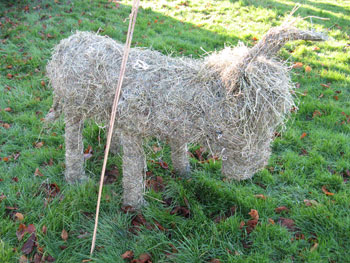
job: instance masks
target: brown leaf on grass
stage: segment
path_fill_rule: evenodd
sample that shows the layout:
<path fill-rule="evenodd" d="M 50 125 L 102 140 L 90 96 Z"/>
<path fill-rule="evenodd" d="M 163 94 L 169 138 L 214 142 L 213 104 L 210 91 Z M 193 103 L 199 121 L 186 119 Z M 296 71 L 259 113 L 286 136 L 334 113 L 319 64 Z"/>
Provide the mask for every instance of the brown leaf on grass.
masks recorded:
<path fill-rule="evenodd" d="M 36 230 L 35 226 L 33 225 L 35 224 L 29 224 L 26 228 L 26 232 L 31 234 L 35 232 Z"/>
<path fill-rule="evenodd" d="M 8 79 L 12 79 L 13 78 L 13 74 L 8 73 L 7 76 Z"/>
<path fill-rule="evenodd" d="M 68 237 L 68 233 L 64 228 L 61 233 L 61 238 L 65 241 L 67 241 Z"/>
<path fill-rule="evenodd" d="M 127 251 L 121 255 L 122 259 L 132 260 L 134 257 L 134 252 L 132 251 Z"/>
<path fill-rule="evenodd" d="M 322 92 L 318 97 L 318 98 L 322 98 L 324 95 Z"/>
<path fill-rule="evenodd" d="M 213 259 L 212 259 L 208 262 L 213 263 L 221 263 L 221 261 L 219 259 L 215 258 Z"/>
<path fill-rule="evenodd" d="M 256 198 L 266 200 L 266 197 L 262 194 L 253 195 L 256 197 Z"/>
<path fill-rule="evenodd" d="M 330 192 L 329 192 L 324 185 L 323 187 L 322 185 L 322 191 L 328 196 L 332 196 L 335 194 Z"/>
<path fill-rule="evenodd" d="M 314 243 L 314 245 L 310 248 L 310 252 L 312 252 L 316 250 L 319 244 L 318 243 Z"/>
<path fill-rule="evenodd" d="M 312 71 L 312 68 L 310 66 L 306 66 L 305 68 L 305 72 L 308 73 Z"/>
<path fill-rule="evenodd" d="M 311 200 L 305 199 L 304 202 L 306 206 L 315 206 L 320 204 L 316 201 L 314 200 Z"/>
<path fill-rule="evenodd" d="M 5 198 L 6 200 L 6 196 L 3 194 L 1 194 L 0 197 L 0 204 Z M 0 179 L 0 181 L 1 181 L 1 180 Z"/>
<path fill-rule="evenodd" d="M 241 229 L 245 226 L 245 222 L 243 221 L 241 221 L 240 224 L 239 228 Z"/>
<path fill-rule="evenodd" d="M 13 177 L 12 180 L 17 183 L 18 181 L 18 177 Z"/>
<path fill-rule="evenodd" d="M 42 231 L 43 235 L 46 235 L 47 231 L 47 227 L 45 225 L 42 227 Z"/>
<path fill-rule="evenodd" d="M 24 255 L 22 255 L 19 259 L 19 263 L 27 263 L 28 261 L 27 257 Z"/>
<path fill-rule="evenodd" d="M 247 224 L 247 226 L 246 230 L 249 235 L 256 227 L 258 223 L 258 219 L 251 219 L 253 220 L 248 220 L 246 226 Z"/>
<path fill-rule="evenodd" d="M 289 210 L 286 206 L 283 206 L 275 208 L 275 212 L 279 214 L 284 211 L 287 212 L 289 212 Z"/>
<path fill-rule="evenodd" d="M 44 144 L 44 142 L 39 142 L 35 143 L 35 148 L 41 148 Z"/>
<path fill-rule="evenodd" d="M 167 163 L 163 161 L 160 159 L 158 163 L 161 167 L 161 168 L 166 169 L 168 169 L 169 168 Z"/>
<path fill-rule="evenodd" d="M 275 221 L 273 219 L 269 218 L 268 221 L 270 224 L 274 225 L 275 223 Z"/>
<path fill-rule="evenodd" d="M 45 258 L 46 261 L 49 262 L 54 262 L 55 260 L 51 255 L 47 255 Z"/>
<path fill-rule="evenodd" d="M 93 152 L 92 146 L 89 145 L 87 149 L 85 149 L 84 154 L 84 159 L 87 160 L 89 159 L 94 155 L 92 154 Z"/>
<path fill-rule="evenodd" d="M 91 259 L 86 259 L 82 260 L 83 263 L 90 262 L 93 260 Z"/>
<path fill-rule="evenodd" d="M 337 101 L 339 100 L 339 98 L 336 94 L 333 98 Z"/>
<path fill-rule="evenodd" d="M 46 85 L 45 81 L 42 80 L 40 83 L 41 83 L 41 86 L 45 87 Z"/>
<path fill-rule="evenodd" d="M 312 117 L 314 118 L 318 116 L 322 116 L 321 112 L 317 110 L 316 109 L 313 113 Z"/>
<path fill-rule="evenodd" d="M 186 218 L 189 218 L 190 216 L 190 211 L 187 207 L 177 206 L 170 212 L 171 215 L 175 214 L 183 216 Z"/>
<path fill-rule="evenodd" d="M 153 220 L 155 224 L 159 230 L 164 232 L 165 231 L 167 230 L 158 222 L 159 221 Z"/>
<path fill-rule="evenodd" d="M 17 220 L 22 221 L 24 220 L 24 217 L 22 213 L 16 212 L 18 213 L 14 213 L 16 214 L 14 215 Z"/>
<path fill-rule="evenodd" d="M 9 158 L 8 157 L 4 157 L 1 159 L 5 162 L 8 162 L 9 160 Z"/>
<path fill-rule="evenodd" d="M 146 186 L 152 189 L 157 192 L 163 191 L 165 187 L 164 183 L 163 182 L 163 178 L 161 176 L 157 176 L 156 179 L 150 179 L 146 181 Z"/>
<path fill-rule="evenodd" d="M 36 168 L 35 172 L 34 173 L 35 177 L 36 176 L 42 177 L 44 175 L 40 172 L 39 168 Z"/>
<path fill-rule="evenodd" d="M 317 46 L 316 46 L 312 48 L 313 51 L 317 51 L 321 49 Z"/>
<path fill-rule="evenodd" d="M 250 215 L 253 220 L 258 220 L 259 219 L 259 215 L 257 210 L 253 209 L 251 209 L 251 210 L 248 214 Z"/>
<path fill-rule="evenodd" d="M 293 63 L 295 64 L 291 67 L 293 68 L 296 69 L 294 68 L 299 68 L 303 67 L 303 63 L 299 62 L 295 62 L 297 63 Z"/>
<path fill-rule="evenodd" d="M 151 257 L 148 253 L 144 253 L 140 255 L 138 259 L 139 261 L 137 262 L 142 263 L 152 263 L 151 258 Z"/>
<path fill-rule="evenodd" d="M 298 240 L 305 240 L 305 235 L 299 232 L 295 234 L 295 239 Z"/>
<path fill-rule="evenodd" d="M 32 233 L 30 237 L 28 239 L 24 244 L 21 250 L 22 252 L 23 253 L 27 255 L 30 254 L 33 250 L 35 245 L 36 237 L 35 233 Z"/>
<path fill-rule="evenodd" d="M 286 218 L 280 217 L 277 222 L 282 226 L 283 226 L 292 231 L 296 230 L 295 229 L 295 225 L 294 220 Z"/>
<path fill-rule="evenodd" d="M 23 238 L 26 232 L 26 226 L 24 224 L 20 224 L 18 230 L 17 229 L 16 234 L 18 241 L 21 241 Z"/>
<path fill-rule="evenodd" d="M 2 127 L 6 129 L 8 129 L 12 126 L 11 125 L 7 123 L 3 123 L 5 124 L 2 124 Z"/>
<path fill-rule="evenodd" d="M 155 153 L 156 153 L 162 150 L 162 147 L 155 145 L 153 145 L 152 148 Z"/>
<path fill-rule="evenodd" d="M 43 255 L 39 253 L 36 253 L 34 256 L 34 263 L 39 263 L 43 262 L 42 259 Z"/>
<path fill-rule="evenodd" d="M 321 86 L 326 88 L 330 88 L 330 85 L 324 84 L 320 84 Z"/>
<path fill-rule="evenodd" d="M 304 132 L 303 134 L 302 132 L 302 136 L 301 134 L 300 139 L 302 139 L 306 137 L 307 135 L 308 134 Z"/>
<path fill-rule="evenodd" d="M 47 183 L 43 183 L 40 188 L 41 188 L 46 195 L 46 197 L 55 197 L 59 194 L 60 190 L 60 189 L 56 183 L 49 184 Z"/>

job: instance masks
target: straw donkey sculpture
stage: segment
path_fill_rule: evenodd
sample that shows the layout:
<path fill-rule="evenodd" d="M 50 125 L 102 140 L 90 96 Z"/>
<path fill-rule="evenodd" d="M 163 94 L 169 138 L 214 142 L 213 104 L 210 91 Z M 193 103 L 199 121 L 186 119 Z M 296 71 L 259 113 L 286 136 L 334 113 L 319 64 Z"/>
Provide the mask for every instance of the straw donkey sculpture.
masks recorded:
<path fill-rule="evenodd" d="M 170 143 L 173 167 L 177 173 L 188 173 L 190 168 L 187 151 L 187 143 L 196 142 L 207 146 L 210 151 L 222 157 L 222 174 L 229 179 L 243 180 L 250 178 L 265 165 L 271 153 L 270 146 L 275 129 L 284 123 L 294 105 L 292 93 L 293 85 L 290 79 L 288 66 L 273 57 L 287 41 L 300 39 L 305 40 L 320 41 L 328 39 L 325 35 L 316 32 L 299 30 L 291 23 L 285 22 L 282 26 L 271 28 L 261 40 L 251 49 L 241 44 L 236 47 L 228 47 L 200 59 L 170 57 L 149 49 L 131 48 L 121 96 L 118 107 L 114 140 L 122 145 L 123 153 L 123 204 L 139 208 L 143 203 L 145 159 L 142 143 L 145 137 L 157 137 Z M 63 40 L 56 46 L 51 60 L 47 66 L 47 74 L 54 90 L 54 103 L 45 120 L 55 120 L 63 111 L 65 120 L 66 169 L 65 178 L 70 183 L 82 181 L 86 178 L 84 174 L 83 140 L 82 133 L 85 118 L 91 118 L 98 122 L 106 122 L 109 118 L 122 57 L 123 45 L 107 37 L 87 32 L 78 32 L 68 38 Z"/>

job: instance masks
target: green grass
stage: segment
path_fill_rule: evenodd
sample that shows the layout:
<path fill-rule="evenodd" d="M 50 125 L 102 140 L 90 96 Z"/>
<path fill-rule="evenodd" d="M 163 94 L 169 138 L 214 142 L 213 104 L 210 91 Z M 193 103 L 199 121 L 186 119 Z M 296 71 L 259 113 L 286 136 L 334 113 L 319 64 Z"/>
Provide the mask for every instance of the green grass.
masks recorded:
<path fill-rule="evenodd" d="M 285 60 L 303 63 L 303 68 L 293 70 L 293 81 L 300 84 L 296 94 L 300 110 L 294 113 L 281 137 L 277 137 L 273 145 L 273 154 L 267 167 L 248 181 L 227 183 L 222 180 L 220 173 L 220 162 L 203 164 L 192 158 L 193 171 L 191 177 L 178 179 L 172 175 L 168 147 L 161 142 L 151 140 L 147 145 L 149 171 L 155 176 L 162 176 L 167 186 L 162 192 L 149 191 L 146 198 L 149 204 L 141 211 L 146 220 L 154 227 L 158 221 L 167 231 L 144 227 L 136 236 L 130 232 L 132 215 L 121 212 L 121 178 L 104 188 L 97 241 L 97 249 L 92 258 L 94 262 L 125 262 L 120 255 L 131 249 L 137 258 L 141 253 L 150 253 L 153 262 L 209 262 L 214 258 L 227 262 L 350 262 L 348 255 L 350 247 L 350 188 L 348 183 L 350 166 L 350 125 L 345 115 L 350 115 L 350 5 L 347 1 L 287 0 L 255 1 L 251 0 L 191 1 L 176 0 L 168 1 L 143 0 L 140 8 L 133 42 L 135 46 L 144 46 L 177 56 L 183 55 L 197 57 L 208 51 L 222 48 L 226 44 L 236 44 L 240 41 L 253 46 L 253 37 L 259 38 L 272 26 L 279 25 L 297 2 L 302 4 L 296 15 L 325 17 L 330 20 L 306 19 L 299 27 L 326 31 L 334 40 L 322 43 L 298 41 L 290 43 L 278 54 Z M 45 75 L 45 67 L 55 44 L 76 30 L 98 31 L 120 41 L 125 41 L 131 1 L 112 2 L 104 1 L 0 1 L 0 196 L 4 196 L 0 202 L 0 262 L 17 262 L 22 255 L 21 248 L 30 235 L 19 241 L 15 235 L 20 223 L 35 225 L 38 245 L 45 255 L 51 255 L 58 262 L 81 262 L 89 257 L 91 237 L 94 221 L 91 215 L 95 212 L 99 176 L 103 155 L 104 133 L 94 124 L 86 123 L 84 144 L 93 148 L 93 157 L 86 162 L 86 171 L 92 180 L 83 185 L 68 186 L 64 179 L 64 126 L 62 120 L 45 128 L 41 120 L 49 110 L 52 102 L 52 93 Z M 250 209 L 256 209 L 260 216 L 258 226 L 248 235 L 246 226 L 240 228 L 241 221 L 248 222 Z M 60 189 L 60 194 L 48 201 L 43 185 L 56 183 Z M 191 214 L 188 218 L 169 212 L 176 206 L 188 206 Z M 293 231 L 277 223 L 280 217 L 292 219 L 296 225 Z M 237 213 L 218 223 L 214 221 L 216 216 L 225 214 L 234 205 Z M 159 168 L 155 163 L 160 158 L 170 164 L 170 170 Z M 120 157 L 111 155 L 108 170 L 116 163 L 120 169 Z M 290 211 L 277 214 L 274 208 L 287 206 Z M 21 223 L 13 217 L 16 212 L 22 213 L 25 219 Z M 69 231 L 68 241 L 61 240 L 62 229 Z M 304 199 L 317 201 L 317 205 L 305 206 Z M 152 146 L 159 143 L 163 150 L 153 153 Z M 170 208 L 159 200 L 172 199 Z M 323 186 L 335 195 L 326 195 L 322 190 Z M 41 169 L 42 177 L 34 175 L 36 168 Z M 256 198 L 257 193 L 266 196 L 266 200 Z M 27 256 L 29 262 L 39 248 Z M 312 72 L 305 73 L 305 66 L 311 66 Z M 41 148 L 35 148 L 37 142 L 45 142 Z M 47 234 L 42 233 L 42 226 L 47 226 Z M 275 220 L 275 224 L 269 223 L 269 219 Z"/>

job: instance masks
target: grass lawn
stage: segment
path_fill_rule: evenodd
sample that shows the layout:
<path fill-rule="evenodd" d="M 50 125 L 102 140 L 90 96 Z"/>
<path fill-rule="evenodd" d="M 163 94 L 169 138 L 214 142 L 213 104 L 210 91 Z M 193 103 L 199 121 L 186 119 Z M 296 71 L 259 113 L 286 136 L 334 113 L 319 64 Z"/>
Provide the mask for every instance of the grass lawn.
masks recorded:
<path fill-rule="evenodd" d="M 334 40 L 321 43 L 298 41 L 287 44 L 278 55 L 291 63 L 301 62 L 301 67 L 292 70 L 293 81 L 297 84 L 296 94 L 299 110 L 295 111 L 286 129 L 273 143 L 273 153 L 267 167 L 248 181 L 227 183 L 222 180 L 219 161 L 202 163 L 196 158 L 200 146 L 192 145 L 192 173 L 190 178 L 178 178 L 172 173 L 168 146 L 155 140 L 149 140 L 147 148 L 150 187 L 146 197 L 148 204 L 139 215 L 123 212 L 121 208 L 121 156 L 111 155 L 108 166 L 109 184 L 104 186 L 96 250 L 93 257 L 89 256 L 100 171 L 102 163 L 105 134 L 96 124 L 86 123 L 84 146 L 92 146 L 92 157 L 86 161 L 86 171 L 92 180 L 82 185 L 68 185 L 64 179 L 64 124 L 62 119 L 45 127 L 42 120 L 52 104 L 52 91 L 45 75 L 45 67 L 54 46 L 77 30 L 97 31 L 120 41 L 125 41 L 131 1 L 87 1 L 42 0 L 28 1 L 1 1 L 0 2 L 0 262 L 40 262 L 40 258 L 48 262 L 130 262 L 120 256 L 127 251 L 133 251 L 135 259 L 147 252 L 154 262 L 350 262 L 350 88 L 350 2 L 342 0 L 255 0 L 221 0 L 216 1 L 194 0 L 144 0 L 140 8 L 132 45 L 151 47 L 164 53 L 197 57 L 208 51 L 224 48 L 225 43 L 234 45 L 241 41 L 250 46 L 272 26 L 279 25 L 297 2 L 302 5 L 295 15 L 324 17 L 330 20 L 307 18 L 298 26 L 327 32 Z M 253 225 L 251 209 L 257 210 L 259 217 L 257 225 Z M 168 170 L 156 163 L 160 159 L 169 164 Z"/>

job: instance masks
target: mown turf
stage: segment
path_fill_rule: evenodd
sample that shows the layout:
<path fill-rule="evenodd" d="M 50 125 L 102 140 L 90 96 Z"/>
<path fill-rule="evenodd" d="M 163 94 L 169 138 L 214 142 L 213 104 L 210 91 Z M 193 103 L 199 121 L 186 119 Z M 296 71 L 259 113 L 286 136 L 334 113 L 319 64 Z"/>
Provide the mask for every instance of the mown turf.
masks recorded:
<path fill-rule="evenodd" d="M 302 5 L 296 14 L 302 16 L 319 16 L 330 20 L 307 19 L 299 26 L 327 32 L 333 40 L 321 43 L 299 41 L 288 44 L 278 55 L 291 63 L 301 62 L 304 66 L 293 70 L 293 79 L 298 85 L 296 96 L 299 106 L 281 137 L 277 136 L 273 146 L 273 154 L 267 167 L 249 181 L 225 183 L 220 174 L 220 161 L 201 164 L 195 157 L 191 158 L 193 172 L 189 178 L 178 178 L 172 174 L 168 148 L 164 143 L 151 140 L 147 145 L 148 165 L 152 178 L 162 176 L 166 186 L 162 191 L 149 190 L 147 194 L 148 206 L 141 211 L 149 225 L 143 226 L 136 236 L 131 232 L 133 214 L 125 214 L 121 209 L 121 178 L 104 188 L 96 251 L 91 262 L 126 262 L 120 257 L 126 250 L 133 250 L 136 259 L 141 253 L 149 253 L 153 262 L 220 262 L 280 262 L 350 262 L 348 255 L 350 247 L 350 189 L 348 181 L 350 177 L 350 92 L 348 87 L 350 83 L 350 4 L 346 1 L 320 1 L 312 0 L 290 1 L 275 0 L 207 1 L 159 1 L 142 1 L 134 37 L 134 45 L 150 47 L 175 56 L 184 55 L 197 57 L 205 53 L 239 41 L 251 46 L 272 26 L 278 25 L 297 2 Z M 30 235 L 26 234 L 20 242 L 15 234 L 21 224 L 35 224 L 37 245 L 27 257 L 28 262 L 40 251 L 46 256 L 50 255 L 58 262 L 79 262 L 88 259 L 97 193 L 97 184 L 103 156 L 104 134 L 95 124 L 86 123 L 84 145 L 92 145 L 93 155 L 86 163 L 86 171 L 92 180 L 84 185 L 70 186 L 64 180 L 64 128 L 62 120 L 45 128 L 41 120 L 52 104 L 52 92 L 45 76 L 45 68 L 53 46 L 76 30 L 99 31 L 101 35 L 108 35 L 117 40 L 125 41 L 131 1 L 0 1 L 0 202 L 0 262 L 17 262 L 23 254 L 22 248 Z M 257 227 L 249 231 L 250 210 L 255 208 L 260 215 Z M 120 157 L 111 155 L 108 170 L 113 170 L 115 163 L 120 171 Z M 180 206 L 191 213 L 187 216 L 170 212 Z M 293 220 L 294 226 L 284 227 L 282 217 Z M 159 159 L 169 163 L 169 169 L 160 168 Z M 68 240 L 63 240 L 61 235 L 63 228 L 68 232 Z M 283 206 L 289 209 L 278 214 L 275 209 Z M 24 217 L 22 223 L 14 216 L 20 212 Z M 219 221 L 218 216 L 227 214 L 227 218 Z M 43 176 L 34 175 L 37 167 Z M 236 208 L 233 217 L 229 212 L 232 207 Z M 322 187 L 335 195 L 326 195 Z M 194 154 L 198 148 L 195 144 L 191 149 Z M 306 65 L 311 67 L 311 72 L 305 72 Z M 160 231 L 156 222 L 166 229 Z M 255 195 L 264 195 L 265 200 Z"/>

